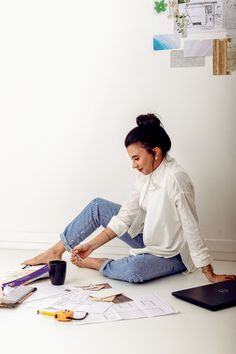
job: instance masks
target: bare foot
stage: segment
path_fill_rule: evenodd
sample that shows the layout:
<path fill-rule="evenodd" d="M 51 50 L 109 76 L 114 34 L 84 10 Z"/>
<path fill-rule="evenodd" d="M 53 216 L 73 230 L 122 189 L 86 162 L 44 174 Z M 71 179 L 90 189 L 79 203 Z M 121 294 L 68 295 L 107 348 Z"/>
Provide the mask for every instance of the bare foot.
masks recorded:
<path fill-rule="evenodd" d="M 87 268 L 92 269 L 99 270 L 99 269 L 103 263 L 108 259 L 106 258 L 97 258 L 87 257 L 87 258 L 81 261 L 79 260 L 73 260 L 72 263 L 80 268 Z"/>
<path fill-rule="evenodd" d="M 29 265 L 36 265 L 45 264 L 52 260 L 61 260 L 62 258 L 62 254 L 64 253 L 65 249 L 61 241 L 58 242 L 58 243 L 49 249 L 44 252 L 43 252 L 29 260 L 25 260 L 22 264 Z"/>

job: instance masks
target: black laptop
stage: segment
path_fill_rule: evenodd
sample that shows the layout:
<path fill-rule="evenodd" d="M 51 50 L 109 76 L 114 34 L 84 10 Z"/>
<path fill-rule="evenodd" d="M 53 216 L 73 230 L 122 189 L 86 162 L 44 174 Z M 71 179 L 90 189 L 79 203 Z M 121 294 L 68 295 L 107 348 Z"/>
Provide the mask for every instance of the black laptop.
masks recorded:
<path fill-rule="evenodd" d="M 227 281 L 205 285 L 173 292 L 171 294 L 180 299 L 199 306 L 207 309 L 212 311 L 216 311 L 222 309 L 234 306 L 236 305 L 236 281 Z"/>

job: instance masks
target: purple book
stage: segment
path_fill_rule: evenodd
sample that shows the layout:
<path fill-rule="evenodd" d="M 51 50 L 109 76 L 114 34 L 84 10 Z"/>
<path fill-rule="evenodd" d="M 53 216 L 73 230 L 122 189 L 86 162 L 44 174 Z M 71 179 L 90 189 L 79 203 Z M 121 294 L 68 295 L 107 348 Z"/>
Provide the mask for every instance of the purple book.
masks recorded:
<path fill-rule="evenodd" d="M 17 271 L 11 275 L 8 276 L 7 279 L 2 282 L 2 287 L 10 286 L 11 287 L 15 287 L 24 284 L 32 282 L 39 278 L 48 277 L 49 277 L 49 273 L 48 264 L 44 264 L 46 265 L 38 266 L 31 266 L 24 268 L 26 269 L 21 269 Z"/>

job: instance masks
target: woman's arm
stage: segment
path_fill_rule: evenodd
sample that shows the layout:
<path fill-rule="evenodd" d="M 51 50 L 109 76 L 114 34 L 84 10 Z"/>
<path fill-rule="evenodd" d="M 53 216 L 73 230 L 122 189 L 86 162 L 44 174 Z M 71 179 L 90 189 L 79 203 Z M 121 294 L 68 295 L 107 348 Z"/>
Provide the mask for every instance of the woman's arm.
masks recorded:
<path fill-rule="evenodd" d="M 207 278 L 211 282 L 219 282 L 227 280 L 236 280 L 236 275 L 220 274 L 215 274 L 213 268 L 211 264 L 211 257 L 202 237 L 199 229 L 198 220 L 195 203 L 194 192 L 193 186 L 187 176 L 185 174 L 182 179 L 180 174 L 179 178 L 175 178 L 174 182 L 171 187 L 172 187 L 172 197 L 174 201 L 181 219 L 182 226 L 184 234 L 188 244 L 191 256 L 196 267 L 201 268 L 203 273 Z"/>

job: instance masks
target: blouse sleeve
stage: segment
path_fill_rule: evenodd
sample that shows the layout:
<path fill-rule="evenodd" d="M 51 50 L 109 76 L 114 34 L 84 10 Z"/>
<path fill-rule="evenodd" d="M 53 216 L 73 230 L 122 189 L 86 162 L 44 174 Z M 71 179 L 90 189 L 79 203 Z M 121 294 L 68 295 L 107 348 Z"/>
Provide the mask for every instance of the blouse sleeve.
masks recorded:
<path fill-rule="evenodd" d="M 107 226 L 108 227 L 114 231 L 117 235 L 119 237 L 125 233 L 129 228 L 133 222 L 139 210 L 139 194 L 140 194 L 137 181 L 136 181 L 135 185 L 132 190 L 124 204 L 122 206 L 119 212 L 115 217 L 114 215 Z"/>
<path fill-rule="evenodd" d="M 198 218 L 196 210 L 194 188 L 187 174 L 182 172 L 179 172 L 171 177 L 171 182 L 169 188 L 169 193 L 171 198 L 175 204 L 179 214 L 181 221 L 184 237 L 187 242 L 192 259 L 196 267 L 202 267 L 210 264 L 212 260 L 209 254 L 208 248 L 207 248 L 201 235 L 198 222 Z"/>

